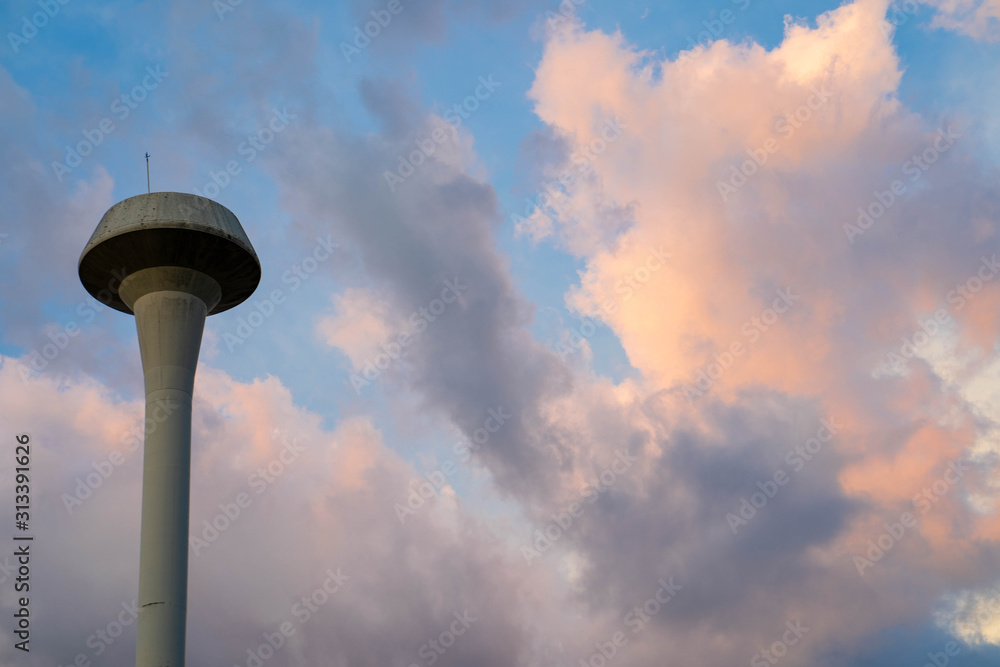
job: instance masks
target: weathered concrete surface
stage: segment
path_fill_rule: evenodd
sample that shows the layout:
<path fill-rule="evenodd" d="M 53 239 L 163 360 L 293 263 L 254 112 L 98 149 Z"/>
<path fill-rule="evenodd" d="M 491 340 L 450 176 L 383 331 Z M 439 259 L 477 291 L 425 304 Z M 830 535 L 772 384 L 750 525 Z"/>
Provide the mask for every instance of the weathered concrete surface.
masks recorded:
<path fill-rule="evenodd" d="M 255 289 L 261 278 L 260 263 L 246 234 L 236 216 L 224 206 L 206 198 L 186 193 L 161 192 L 136 196 L 119 202 L 106 212 L 82 253 L 79 264 L 80 279 L 89 293 L 109 306 L 123 312 L 132 312 L 119 295 L 120 284 L 124 277 L 139 270 L 161 266 L 175 266 L 194 269 L 210 276 L 222 287 L 222 297 L 210 314 L 225 311 L 246 299 Z"/>

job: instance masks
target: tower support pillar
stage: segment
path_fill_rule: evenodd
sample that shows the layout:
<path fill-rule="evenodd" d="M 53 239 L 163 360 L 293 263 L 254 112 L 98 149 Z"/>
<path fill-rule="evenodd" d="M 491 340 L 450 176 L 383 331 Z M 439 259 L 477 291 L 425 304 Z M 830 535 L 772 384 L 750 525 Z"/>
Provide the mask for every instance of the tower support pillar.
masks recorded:
<path fill-rule="evenodd" d="M 183 667 L 185 656 L 190 482 L 192 398 L 195 373 L 206 316 L 222 295 L 218 285 L 211 277 L 193 270 L 174 267 L 160 267 L 136 272 L 123 281 L 120 293 L 135 315 L 145 383 L 147 428 L 144 445 L 136 667 Z"/>

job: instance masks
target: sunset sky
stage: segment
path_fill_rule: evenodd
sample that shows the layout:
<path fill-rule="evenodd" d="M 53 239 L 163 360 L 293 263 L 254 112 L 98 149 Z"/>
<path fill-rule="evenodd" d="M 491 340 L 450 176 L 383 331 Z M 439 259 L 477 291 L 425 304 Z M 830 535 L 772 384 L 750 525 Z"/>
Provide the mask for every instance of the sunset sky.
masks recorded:
<path fill-rule="evenodd" d="M 79 255 L 106 209 L 146 191 L 146 151 L 152 191 L 200 193 L 233 210 L 258 252 L 264 276 L 253 298 L 207 321 L 194 396 L 187 661 L 212 667 L 629 667 L 998 665 L 1000 652 L 1000 2 L 993 0 L 651 2 L 431 0 L 92 2 L 85 0 L 7 0 L 0 13 L 0 436 L 0 665 L 131 666 L 135 653 L 144 396 L 134 318 L 104 306 L 85 292 L 76 273 Z M 24 432 L 32 441 L 32 652 L 13 648 L 14 437 Z"/>

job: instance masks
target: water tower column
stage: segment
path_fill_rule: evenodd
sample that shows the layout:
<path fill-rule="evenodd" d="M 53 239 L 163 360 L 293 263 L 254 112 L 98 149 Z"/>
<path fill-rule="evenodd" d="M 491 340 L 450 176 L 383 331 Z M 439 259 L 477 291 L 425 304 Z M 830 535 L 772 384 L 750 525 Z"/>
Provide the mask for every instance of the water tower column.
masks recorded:
<path fill-rule="evenodd" d="M 137 667 L 184 667 L 185 657 L 191 450 L 191 415 L 194 380 L 206 317 L 233 308 L 251 296 L 261 279 L 261 264 L 241 224 L 231 210 L 209 199 L 187 193 L 163 192 L 134 196 L 119 202 L 106 211 L 80 256 L 78 271 L 84 289 L 107 306 L 136 317 L 145 388 L 147 428 L 144 451 L 141 515 L 138 610 Z"/>
<path fill-rule="evenodd" d="M 221 297 L 220 286 L 212 278 L 195 270 L 176 267 L 157 267 L 136 272 L 124 280 L 118 293 L 135 314 L 145 383 L 147 424 L 156 424 L 146 434 L 144 450 L 141 523 L 137 667 L 182 667 L 184 663 L 186 625 L 192 398 L 195 372 L 206 317 Z"/>

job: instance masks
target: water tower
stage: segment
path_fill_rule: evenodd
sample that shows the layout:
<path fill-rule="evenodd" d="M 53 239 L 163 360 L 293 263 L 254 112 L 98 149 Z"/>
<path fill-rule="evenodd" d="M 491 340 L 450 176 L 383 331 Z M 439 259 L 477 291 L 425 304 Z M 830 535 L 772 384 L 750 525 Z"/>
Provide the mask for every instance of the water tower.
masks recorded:
<path fill-rule="evenodd" d="M 192 395 L 196 367 L 206 316 L 228 310 L 251 296 L 261 277 L 260 262 L 241 224 L 231 211 L 210 199 L 183 193 L 161 192 L 136 196 L 119 202 L 105 213 L 79 259 L 79 277 L 89 293 L 110 307 L 135 316 L 145 384 L 147 424 L 155 416 L 157 428 L 148 430 L 145 438 L 142 490 L 137 667 L 184 667 L 187 584 Z"/>

